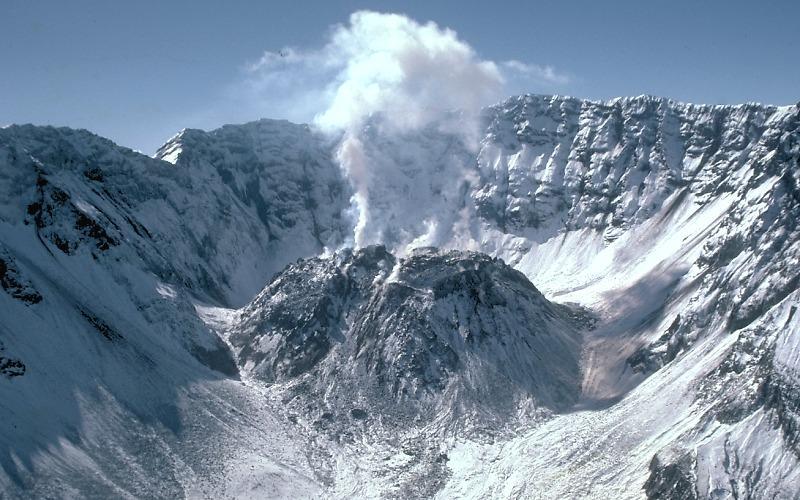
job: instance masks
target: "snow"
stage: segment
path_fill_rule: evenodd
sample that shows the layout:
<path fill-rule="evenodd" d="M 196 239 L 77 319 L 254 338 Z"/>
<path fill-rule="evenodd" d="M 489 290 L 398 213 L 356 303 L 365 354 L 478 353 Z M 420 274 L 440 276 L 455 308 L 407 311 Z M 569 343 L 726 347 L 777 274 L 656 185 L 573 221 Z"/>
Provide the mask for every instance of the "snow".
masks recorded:
<path fill-rule="evenodd" d="M 602 102 L 531 95 L 514 97 L 485 111 L 486 134 L 476 153 L 439 128 L 388 135 L 370 127 L 360 136 L 367 156 L 380 164 L 367 189 L 366 241 L 386 244 L 397 260 L 362 276 L 339 249 L 353 239 L 354 221 L 347 217 L 352 187 L 333 158 L 334 143 L 305 126 L 268 120 L 210 131 L 183 130 L 150 159 L 84 131 L 14 125 L 0 130 L 0 254 L 6 269 L 0 279 L 0 358 L 25 363 L 25 374 L 0 378 L 0 490 L 4 496 L 247 497 L 643 498 L 666 467 L 675 465 L 700 498 L 719 496 L 792 498 L 800 486 L 797 441 L 800 348 L 797 267 L 800 263 L 798 107 L 692 105 L 646 96 Z M 346 272 L 353 282 L 366 278 L 367 297 L 347 301 L 334 294 L 330 307 L 345 310 L 345 334 L 359 315 L 374 312 L 363 331 L 386 336 L 385 365 L 401 367 L 406 345 L 391 327 L 415 311 L 429 311 L 437 321 L 463 321 L 449 344 L 464 357 L 463 378 L 433 396 L 436 410 L 394 425 L 390 420 L 409 408 L 369 397 L 366 359 L 337 337 L 318 377 L 266 380 L 260 375 L 284 343 L 265 318 L 283 306 L 289 318 L 304 313 L 298 304 Z M 433 300 L 435 286 L 407 266 L 431 244 L 448 249 L 481 251 L 521 271 L 545 295 L 523 308 L 530 318 L 549 310 L 552 339 L 539 331 L 530 357 L 519 333 L 538 321 L 475 306 L 464 296 Z M 551 405 L 557 375 L 574 360 L 576 394 L 566 406 Z M 466 355 L 461 344 L 480 320 L 504 341 Z M 301 263 L 273 277 L 298 259 L 316 256 L 325 271 L 286 283 Z M 511 392 L 515 419 L 475 417 Z M 377 307 L 403 285 L 415 299 L 394 311 Z M 520 383 L 478 392 L 493 367 Z M 575 333 L 551 302 L 563 304 L 592 326 Z M 423 385 L 397 376 L 402 388 L 422 392 Z M 429 346 L 423 332 L 414 332 L 424 354 Z M 348 416 L 352 408 L 367 411 L 366 420 Z M 330 426 L 323 413 L 341 407 Z"/>

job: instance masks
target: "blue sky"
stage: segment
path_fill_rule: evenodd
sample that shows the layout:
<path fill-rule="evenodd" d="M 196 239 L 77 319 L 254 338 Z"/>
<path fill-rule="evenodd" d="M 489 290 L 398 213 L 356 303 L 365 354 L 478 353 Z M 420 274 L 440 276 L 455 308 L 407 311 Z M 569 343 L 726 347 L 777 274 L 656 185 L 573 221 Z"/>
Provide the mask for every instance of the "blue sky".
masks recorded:
<path fill-rule="evenodd" d="M 333 24 L 346 23 L 351 12 L 362 9 L 403 13 L 420 22 L 433 21 L 456 32 L 484 60 L 500 62 L 514 60 L 538 69 L 548 68 L 553 74 L 513 80 L 508 90 L 566 94 L 594 99 L 648 93 L 691 102 L 714 103 L 761 102 L 786 105 L 800 100 L 800 2 L 790 0 L 754 2 L 726 1 L 507 1 L 310 2 L 268 1 L 149 1 L 121 2 L 104 0 L 38 1 L 5 0 L 0 22 L 0 124 L 21 123 L 51 124 L 87 128 L 127 146 L 149 153 L 183 127 L 209 128 L 266 117 L 311 120 L 315 102 L 277 91 L 247 92 L 253 76 L 249 69 L 268 51 L 276 52 L 287 46 L 302 51 L 317 50 L 328 41 Z"/>

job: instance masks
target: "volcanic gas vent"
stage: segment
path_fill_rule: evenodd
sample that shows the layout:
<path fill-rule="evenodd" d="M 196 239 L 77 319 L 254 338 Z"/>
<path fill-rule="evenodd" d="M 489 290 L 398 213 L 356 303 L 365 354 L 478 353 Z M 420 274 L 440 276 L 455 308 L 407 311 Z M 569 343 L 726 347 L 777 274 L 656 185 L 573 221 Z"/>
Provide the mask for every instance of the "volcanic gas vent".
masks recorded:
<path fill-rule="evenodd" d="M 328 411 L 345 411 L 355 404 L 360 408 L 385 409 L 390 415 L 411 416 L 441 410 L 454 418 L 467 414 L 506 419 L 527 411 L 564 409 L 574 403 L 579 391 L 580 319 L 569 308 L 549 302 L 524 276 L 501 261 L 479 253 L 418 248 L 406 258 L 396 258 L 381 245 L 355 251 L 345 250 L 327 258 L 305 259 L 284 269 L 245 310 L 231 337 L 241 365 L 255 376 L 271 382 L 286 382 L 291 392 L 324 399 Z"/>

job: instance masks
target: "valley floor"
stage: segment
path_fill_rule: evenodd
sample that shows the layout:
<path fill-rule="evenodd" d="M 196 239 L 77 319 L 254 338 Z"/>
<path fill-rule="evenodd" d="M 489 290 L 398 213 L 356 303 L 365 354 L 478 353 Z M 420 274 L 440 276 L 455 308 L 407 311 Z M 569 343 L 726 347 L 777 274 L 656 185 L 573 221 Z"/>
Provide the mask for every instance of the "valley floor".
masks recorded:
<path fill-rule="evenodd" d="M 689 386 L 703 375 L 703 365 L 690 359 L 668 370 L 668 376 L 644 380 L 644 376 L 632 372 L 625 360 L 631 354 L 630 339 L 642 330 L 664 290 L 654 289 L 652 299 L 630 304 L 630 290 L 597 294 L 591 291 L 565 293 L 569 303 L 588 308 L 599 318 L 594 327 L 586 331 L 584 343 L 582 397 L 573 409 L 527 428 L 523 427 L 490 439 L 446 438 L 436 445 L 446 457 L 446 473 L 432 478 L 414 469 L 414 461 L 401 447 L 369 441 L 344 445 L 325 441 L 325 436 L 316 436 L 313 441 L 330 453 L 328 469 L 324 475 L 317 472 L 314 483 L 319 495 L 343 498 L 399 495 L 410 480 L 437 483 L 439 498 L 640 498 L 644 496 L 643 486 L 649 474 L 648 465 L 658 451 L 697 424 L 699 413 L 695 410 Z M 262 492 L 262 483 L 245 456 L 230 466 L 235 491 L 258 497 Z M 238 314 L 236 310 L 202 306 L 196 306 L 199 316 L 224 337 Z M 272 390 L 255 379 L 242 382 L 248 391 L 268 401 Z M 722 354 L 728 346 L 720 344 L 695 351 L 696 356 Z M 274 473 L 288 483 L 295 481 L 294 472 L 282 475 L 277 468 Z M 252 449 L 254 463 L 272 463 L 272 457 L 258 459 L 258 450 Z M 304 497 L 311 489 L 288 490 L 291 496 Z M 252 432 L 271 432 L 257 423 Z M 406 442 L 414 441 L 414 435 L 407 435 Z"/>

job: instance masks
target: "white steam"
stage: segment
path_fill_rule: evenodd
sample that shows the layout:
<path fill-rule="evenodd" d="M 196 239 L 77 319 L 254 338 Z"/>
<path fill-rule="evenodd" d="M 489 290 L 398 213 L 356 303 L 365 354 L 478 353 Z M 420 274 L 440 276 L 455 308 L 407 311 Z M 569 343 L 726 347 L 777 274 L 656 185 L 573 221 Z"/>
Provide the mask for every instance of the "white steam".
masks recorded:
<path fill-rule="evenodd" d="M 502 87 L 503 79 L 495 63 L 479 59 L 469 45 L 460 40 L 452 30 L 441 28 L 432 22 L 422 25 L 402 15 L 360 11 L 351 15 L 349 25 L 337 27 L 326 50 L 330 58 L 344 63 L 344 68 L 338 76 L 330 106 L 316 118 L 316 122 L 323 127 L 350 130 L 360 128 L 367 117 L 380 112 L 398 130 L 418 129 L 440 118 L 444 113 L 454 110 L 474 111 L 496 98 Z"/>
<path fill-rule="evenodd" d="M 329 107 L 316 117 L 315 123 L 324 130 L 343 132 L 343 137 L 336 157 L 354 187 L 353 206 L 355 214 L 354 245 L 358 247 L 374 242 L 404 243 L 425 241 L 431 244 L 438 242 L 434 235 L 442 232 L 441 221 L 397 202 L 377 218 L 378 210 L 370 210 L 371 198 L 380 188 L 377 184 L 402 183 L 404 179 L 393 179 L 397 165 L 384 151 L 366 150 L 361 137 L 368 120 L 377 128 L 379 136 L 409 135 L 431 126 L 456 133 L 467 147 L 474 146 L 477 131 L 476 114 L 480 108 L 498 97 L 503 83 L 499 69 L 493 62 L 480 60 L 470 46 L 460 40 L 452 30 L 441 28 L 434 23 L 420 24 L 404 16 L 361 11 L 351 15 L 349 25 L 337 27 L 323 53 L 332 64 L 343 64 L 330 90 L 332 98 Z M 415 217 L 428 216 L 419 221 L 400 221 L 396 210 L 402 210 Z M 456 110 L 462 110 L 457 122 L 444 119 Z M 412 234 L 421 221 L 424 228 L 424 236 Z M 451 180 L 457 185 L 460 175 Z M 427 158 L 415 158 L 423 163 Z"/>
<path fill-rule="evenodd" d="M 478 117 L 482 107 L 498 100 L 504 91 L 505 75 L 516 81 L 520 76 L 555 81 L 560 77 L 553 69 L 510 60 L 499 64 L 480 59 L 472 48 L 453 31 L 431 22 L 421 24 L 403 15 L 361 11 L 351 14 L 348 24 L 333 27 L 328 44 L 316 51 L 283 50 L 265 53 L 262 59 L 248 68 L 259 91 L 277 87 L 278 82 L 295 89 L 302 89 L 302 81 L 312 82 L 306 97 L 294 93 L 285 101 L 300 106 L 323 103 L 313 121 L 321 130 L 341 137 L 336 158 L 354 188 L 351 210 L 354 228 L 352 245 L 359 247 L 373 243 L 384 243 L 402 251 L 406 246 L 439 245 L 465 236 L 454 232 L 471 229 L 471 214 L 464 199 L 468 194 L 479 135 Z M 293 93 L 304 91 L 287 89 Z"/>

